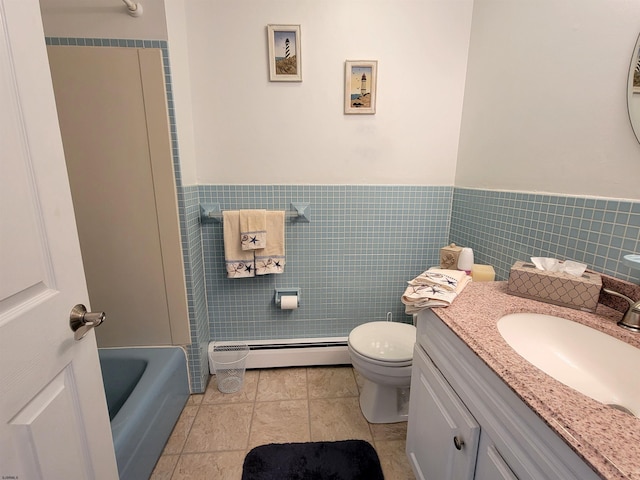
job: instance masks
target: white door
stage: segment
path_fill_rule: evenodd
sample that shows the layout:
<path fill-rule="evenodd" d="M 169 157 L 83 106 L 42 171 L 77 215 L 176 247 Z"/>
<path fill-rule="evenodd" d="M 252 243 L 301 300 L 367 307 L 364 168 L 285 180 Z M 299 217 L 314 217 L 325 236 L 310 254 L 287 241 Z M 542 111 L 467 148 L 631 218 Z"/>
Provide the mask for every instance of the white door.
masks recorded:
<path fill-rule="evenodd" d="M 87 304 L 88 299 L 46 54 L 38 0 L 0 0 L 0 479 L 114 479 L 118 477 L 94 334 L 91 330 L 82 340 L 76 341 L 69 325 L 70 310 L 77 303 Z"/>

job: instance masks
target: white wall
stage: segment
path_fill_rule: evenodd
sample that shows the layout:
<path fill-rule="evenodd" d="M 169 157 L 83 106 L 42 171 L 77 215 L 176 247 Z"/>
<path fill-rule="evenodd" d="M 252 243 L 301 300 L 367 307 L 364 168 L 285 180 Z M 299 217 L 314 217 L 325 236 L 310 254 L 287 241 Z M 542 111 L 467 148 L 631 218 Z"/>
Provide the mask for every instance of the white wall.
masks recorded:
<path fill-rule="evenodd" d="M 472 0 L 286 0 L 254 1 L 190 0 L 185 2 L 191 71 L 197 180 L 198 184 L 407 184 L 452 185 L 454 178 L 470 28 Z M 301 24 L 302 66 L 303 83 L 268 82 L 266 24 Z M 376 115 L 343 115 L 344 63 L 347 59 L 378 60 L 378 101 Z"/>
<path fill-rule="evenodd" d="M 169 39 L 184 184 L 324 184 L 425 184 L 574 194 L 639 199 L 640 149 L 627 119 L 625 86 L 633 46 L 639 31 L 640 3 L 622 0 L 448 0 L 323 0 L 277 0 L 224 2 L 220 0 L 166 0 L 167 20 L 164 0 L 141 0 L 146 14 L 136 19 L 128 16 L 121 0 L 41 0 L 45 30 L 47 36 Z M 298 23 L 302 25 L 302 84 L 269 82 L 265 26 L 269 23 Z M 378 114 L 371 116 L 347 116 L 342 110 L 345 59 L 377 59 L 379 63 Z"/>
<path fill-rule="evenodd" d="M 40 0 L 45 35 L 55 37 L 137 39 L 148 40 L 167 40 L 167 34 L 164 9 L 164 0 L 134 0 L 143 5 L 143 15 L 139 17 L 132 17 L 128 14 L 126 5 L 120 0 Z"/>
<path fill-rule="evenodd" d="M 181 171 L 182 185 L 196 185 L 196 158 L 194 149 L 193 120 L 191 85 L 190 77 L 191 73 L 188 56 L 188 49 L 187 26 L 185 14 L 185 3 L 190 0 L 165 0 L 167 34 L 169 38 L 168 46 L 172 81 L 172 91 L 174 102 L 174 112 L 176 123 Z"/>
<path fill-rule="evenodd" d="M 626 107 L 627 76 L 633 50 L 640 27 L 640 3 L 620 0 L 530 0 L 526 1 L 474 0 L 471 43 L 455 186 L 547 192 L 635 199 L 640 199 L 640 147 L 631 129 Z"/>

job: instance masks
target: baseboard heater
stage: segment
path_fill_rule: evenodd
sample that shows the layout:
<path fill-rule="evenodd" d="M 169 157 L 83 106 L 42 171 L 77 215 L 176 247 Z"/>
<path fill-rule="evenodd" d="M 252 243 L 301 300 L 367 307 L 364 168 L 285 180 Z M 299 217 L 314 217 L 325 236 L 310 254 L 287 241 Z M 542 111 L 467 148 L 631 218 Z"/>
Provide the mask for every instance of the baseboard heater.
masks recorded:
<path fill-rule="evenodd" d="M 245 365 L 247 369 L 279 367 L 302 366 L 337 365 L 351 364 L 347 344 L 347 337 L 331 337 L 325 338 L 282 339 L 278 340 L 251 340 L 246 342 L 250 350 Z"/>

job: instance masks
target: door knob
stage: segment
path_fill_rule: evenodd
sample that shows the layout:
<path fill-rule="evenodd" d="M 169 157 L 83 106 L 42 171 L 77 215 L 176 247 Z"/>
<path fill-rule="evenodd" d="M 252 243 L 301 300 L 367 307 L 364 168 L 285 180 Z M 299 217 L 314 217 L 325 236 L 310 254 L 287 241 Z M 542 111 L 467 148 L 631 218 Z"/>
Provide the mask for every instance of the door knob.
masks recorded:
<path fill-rule="evenodd" d="M 78 304 L 73 307 L 70 314 L 70 327 L 74 334 L 75 340 L 80 340 L 87 334 L 90 329 L 99 326 L 106 318 L 106 314 L 103 312 L 87 312 L 86 307 L 82 304 Z"/>

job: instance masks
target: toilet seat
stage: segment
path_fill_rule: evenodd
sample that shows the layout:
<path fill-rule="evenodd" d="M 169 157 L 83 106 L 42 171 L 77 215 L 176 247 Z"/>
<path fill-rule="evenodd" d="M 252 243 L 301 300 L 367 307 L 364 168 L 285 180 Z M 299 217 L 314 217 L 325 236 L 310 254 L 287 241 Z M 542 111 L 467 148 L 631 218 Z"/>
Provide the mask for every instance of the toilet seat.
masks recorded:
<path fill-rule="evenodd" d="M 394 322 L 378 321 L 363 324 L 353 329 L 349 335 L 348 340 L 349 347 L 360 356 L 365 358 L 375 364 L 396 367 L 411 365 L 413 356 L 413 350 L 416 339 L 416 328 L 412 325 Z"/>
<path fill-rule="evenodd" d="M 402 371 L 404 367 L 412 367 L 412 359 L 405 361 L 391 362 L 378 360 L 365 356 L 361 354 L 351 347 L 349 345 L 349 353 L 354 364 L 356 360 L 358 363 L 367 365 L 369 368 L 376 369 L 376 366 L 382 367 L 388 374 L 393 376 L 398 375 L 403 375 Z"/>

